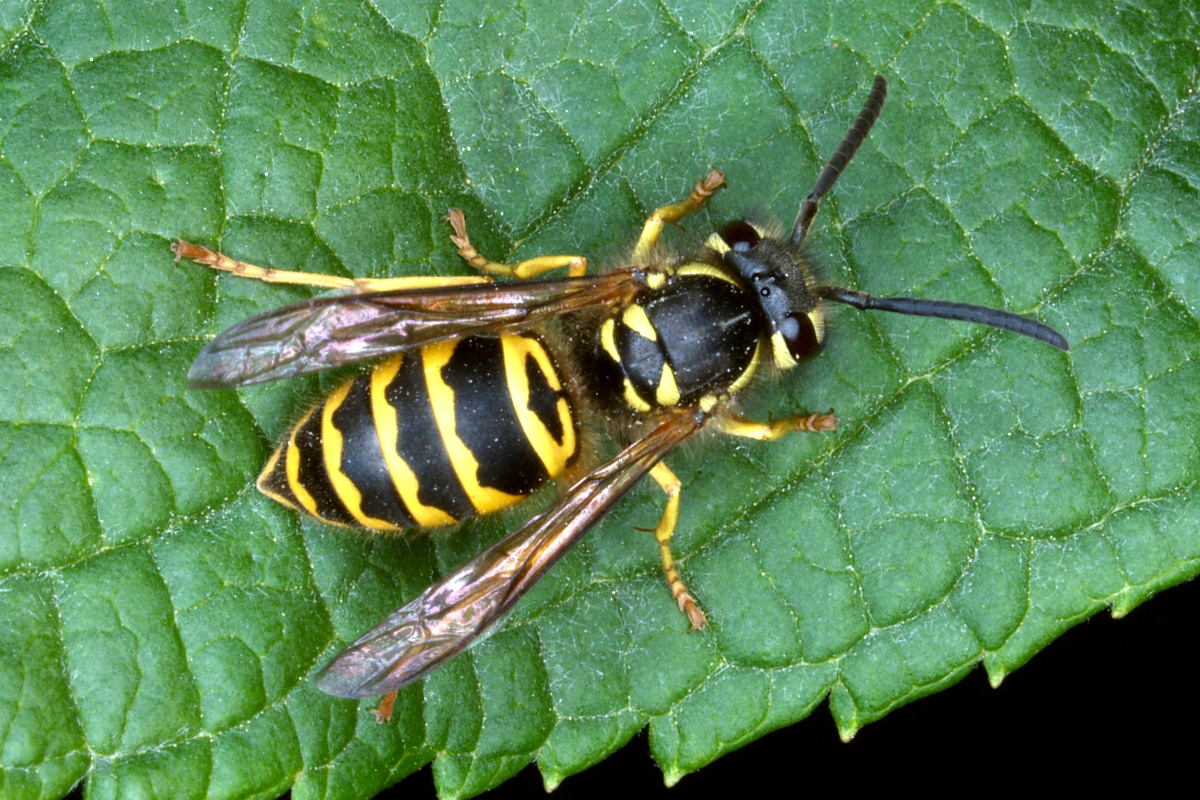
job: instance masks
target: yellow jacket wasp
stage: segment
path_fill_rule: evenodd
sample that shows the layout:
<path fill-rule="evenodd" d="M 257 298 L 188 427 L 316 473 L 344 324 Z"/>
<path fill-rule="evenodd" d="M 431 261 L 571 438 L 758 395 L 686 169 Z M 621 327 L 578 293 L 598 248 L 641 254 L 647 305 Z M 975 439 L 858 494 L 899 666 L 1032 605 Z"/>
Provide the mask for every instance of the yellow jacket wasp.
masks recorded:
<path fill-rule="evenodd" d="M 667 258 L 656 251 L 662 226 L 700 209 L 724 179 L 714 170 L 682 202 L 657 209 L 646 221 L 628 266 L 590 277 L 580 256 L 545 256 L 509 266 L 489 261 L 471 247 L 460 211 L 447 214 L 459 254 L 484 275 L 458 278 L 351 279 L 254 267 L 180 240 L 173 248 L 177 256 L 258 279 L 342 290 L 245 320 L 220 334 L 200 354 L 188 375 L 191 387 L 230 388 L 384 356 L 368 373 L 346 382 L 301 418 L 271 457 L 257 485 L 276 500 L 336 524 L 387 530 L 444 524 L 511 505 L 561 474 L 575 481 L 548 509 L 432 586 L 347 647 L 316 676 L 318 687 L 345 698 L 384 695 L 413 682 L 456 654 L 492 625 L 625 493 L 648 473 L 668 495 L 655 533 L 669 589 L 694 629 L 707 623 L 676 568 L 669 545 L 679 511 L 680 483 L 662 459 L 704 428 L 758 440 L 774 440 L 790 432 L 834 430 L 833 414 L 797 413 L 761 424 L 735 412 L 736 399 L 767 360 L 781 371 L 790 370 L 825 344 L 827 303 L 977 323 L 1021 334 L 1067 351 L 1066 338 L 1038 321 L 1001 310 L 950 302 L 873 295 L 817 283 L 802 246 L 821 203 L 880 116 L 887 92 L 885 78 L 877 77 L 862 110 L 801 205 L 790 235 L 778 238 L 742 220 L 725 226 L 688 258 Z M 585 475 L 580 441 L 591 417 L 612 420 L 622 451 Z M 566 278 L 542 279 L 539 274 L 566 267 Z M 495 282 L 490 275 L 506 275 L 519 280 Z"/>

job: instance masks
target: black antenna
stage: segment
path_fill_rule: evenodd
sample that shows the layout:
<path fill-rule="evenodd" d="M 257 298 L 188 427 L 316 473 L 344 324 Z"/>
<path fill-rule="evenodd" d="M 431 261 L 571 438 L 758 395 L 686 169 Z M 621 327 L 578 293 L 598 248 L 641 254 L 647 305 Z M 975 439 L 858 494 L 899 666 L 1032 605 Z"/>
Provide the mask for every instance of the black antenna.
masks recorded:
<path fill-rule="evenodd" d="M 881 75 L 876 75 L 872 89 L 859 115 L 836 150 L 822 170 L 809 194 L 800 206 L 791 237 L 791 244 L 798 246 L 804 242 L 811 224 L 819 208 L 820 201 L 832 188 L 865 139 L 880 116 L 887 94 L 887 80 Z"/>
<path fill-rule="evenodd" d="M 902 297 L 891 297 L 877 298 L 866 293 L 839 287 L 822 286 L 816 289 L 816 294 L 825 299 L 849 305 L 862 310 L 881 310 L 910 315 L 965 321 L 983 325 L 1027 336 L 1065 351 L 1069 351 L 1069 344 L 1063 336 L 1052 328 L 1036 320 L 1006 311 L 970 304 Z"/>

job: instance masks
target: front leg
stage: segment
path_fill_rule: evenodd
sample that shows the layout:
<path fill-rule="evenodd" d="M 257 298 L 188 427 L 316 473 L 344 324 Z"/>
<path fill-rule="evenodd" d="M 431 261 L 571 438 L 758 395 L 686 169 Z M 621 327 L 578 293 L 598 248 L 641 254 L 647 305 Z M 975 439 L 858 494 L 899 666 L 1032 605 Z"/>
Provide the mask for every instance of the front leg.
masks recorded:
<path fill-rule="evenodd" d="M 645 263 L 655 248 L 665 222 L 674 223 L 688 214 L 698 211 L 724 182 L 723 173 L 713 169 L 706 177 L 696 185 L 684 201 L 657 209 L 646 221 L 635 248 L 634 259 L 640 263 Z"/>

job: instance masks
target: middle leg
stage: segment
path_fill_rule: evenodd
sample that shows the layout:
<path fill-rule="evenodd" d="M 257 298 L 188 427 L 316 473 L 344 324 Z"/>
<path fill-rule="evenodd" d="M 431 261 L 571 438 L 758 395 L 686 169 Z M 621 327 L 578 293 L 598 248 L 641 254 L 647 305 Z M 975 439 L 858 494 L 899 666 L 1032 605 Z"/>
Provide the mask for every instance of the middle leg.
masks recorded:
<path fill-rule="evenodd" d="M 731 413 L 720 414 L 712 422 L 718 430 L 731 435 L 763 441 L 774 441 L 789 433 L 798 432 L 836 431 L 837 418 L 831 413 L 811 413 L 790 415 L 774 419 L 767 423 L 756 422 L 740 415 Z"/>
<path fill-rule="evenodd" d="M 450 237 L 456 246 L 460 256 L 472 266 L 487 274 L 512 276 L 521 279 L 529 279 L 548 271 L 566 267 L 570 277 L 579 277 L 586 274 L 587 262 L 585 257 L 576 255 L 556 255 L 536 257 L 511 265 L 491 261 L 479 253 L 470 242 L 466 231 L 464 214 L 458 209 L 452 207 L 443 218 L 452 225 L 454 232 Z"/>

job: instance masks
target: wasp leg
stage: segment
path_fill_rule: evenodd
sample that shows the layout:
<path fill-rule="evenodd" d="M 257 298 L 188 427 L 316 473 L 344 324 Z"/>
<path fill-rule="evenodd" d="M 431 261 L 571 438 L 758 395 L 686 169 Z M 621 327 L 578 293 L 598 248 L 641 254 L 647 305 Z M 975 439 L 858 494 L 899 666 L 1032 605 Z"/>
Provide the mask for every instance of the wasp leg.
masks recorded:
<path fill-rule="evenodd" d="M 465 218 L 459 209 L 451 208 L 443 218 L 453 226 L 454 232 L 450 237 L 456 246 L 460 256 L 472 266 L 487 274 L 512 276 L 521 279 L 528 279 L 552 270 L 567 267 L 569 276 L 577 278 L 586 274 L 587 262 L 585 257 L 576 255 L 556 255 L 536 257 L 511 265 L 490 261 L 479 253 L 470 242 L 466 231 Z"/>
<path fill-rule="evenodd" d="M 635 248 L 635 258 L 639 263 L 648 260 L 657 243 L 665 222 L 674 223 L 686 215 L 697 211 L 706 203 L 708 199 L 724 182 L 723 173 L 713 170 L 695 186 L 683 202 L 662 207 L 656 210 L 646 221 Z"/>
<path fill-rule="evenodd" d="M 486 278 L 474 276 L 417 276 L 386 278 L 354 278 L 310 272 L 280 270 L 238 261 L 204 247 L 178 239 L 172 246 L 177 261 L 186 258 L 211 268 L 266 282 L 310 286 L 331 290 L 346 290 L 356 292 L 369 292 L 418 289 L 487 282 Z"/>
<path fill-rule="evenodd" d="M 707 619 L 691 595 L 678 572 L 670 547 L 670 540 L 677 523 L 680 503 L 681 483 L 672 471 L 661 461 L 651 470 L 650 475 L 668 495 L 668 502 L 654 533 L 660 548 L 663 570 L 669 587 L 681 611 L 686 615 L 693 630 L 703 629 L 707 624 Z"/>
<path fill-rule="evenodd" d="M 731 435 L 763 441 L 774 441 L 789 433 L 805 432 L 831 431 L 836 429 L 837 419 L 832 413 L 815 413 L 791 415 L 772 420 L 768 423 L 757 422 L 735 414 L 724 414 L 714 419 L 713 423 L 718 430 Z"/>

